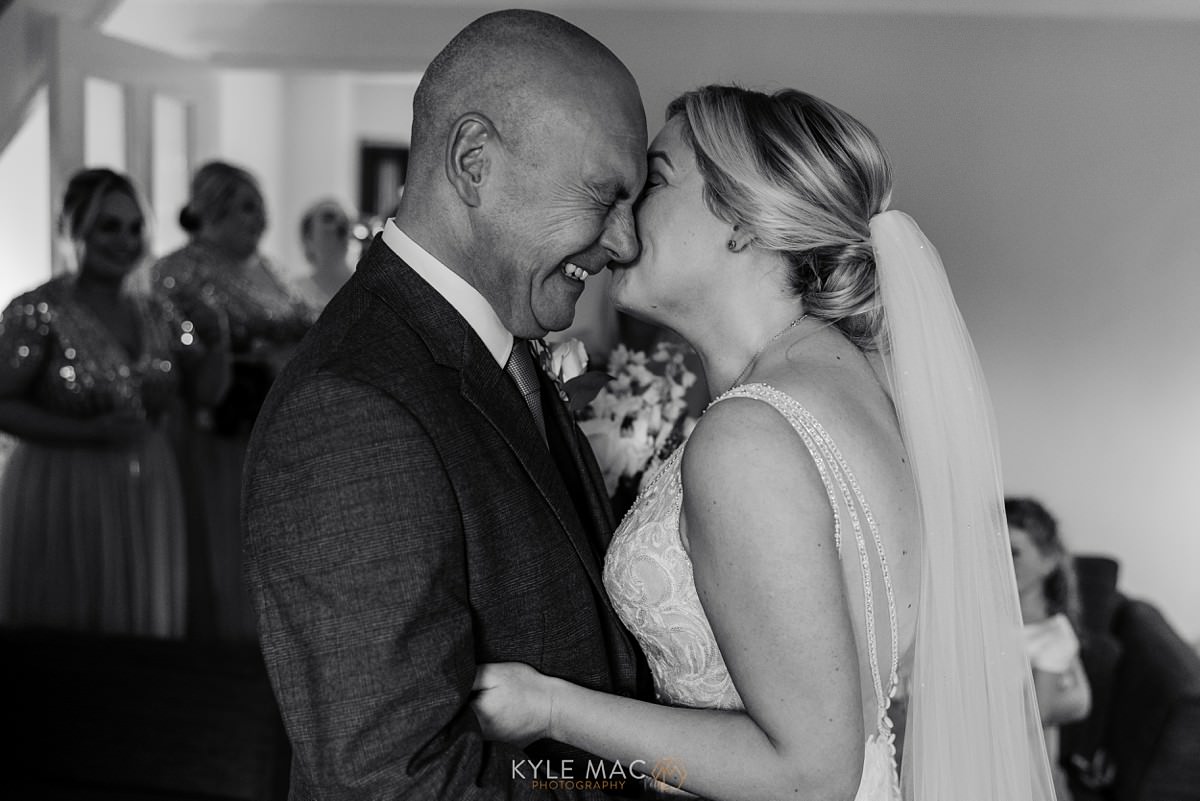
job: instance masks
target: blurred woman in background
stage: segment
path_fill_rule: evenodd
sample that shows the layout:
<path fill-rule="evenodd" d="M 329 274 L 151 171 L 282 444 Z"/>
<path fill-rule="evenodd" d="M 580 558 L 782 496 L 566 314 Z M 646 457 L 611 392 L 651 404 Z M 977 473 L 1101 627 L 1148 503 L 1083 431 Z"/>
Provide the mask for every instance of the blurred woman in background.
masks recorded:
<path fill-rule="evenodd" d="M 195 540 L 193 555 L 204 560 L 192 575 L 205 584 L 193 597 L 209 609 L 196 620 L 197 628 L 225 641 L 254 639 L 255 626 L 241 578 L 241 549 L 239 505 L 241 468 L 251 428 L 272 381 L 312 322 L 312 311 L 290 291 L 258 249 L 267 221 L 262 194 L 255 178 L 244 169 L 222 162 L 209 162 L 193 175 L 189 201 L 180 213 L 180 224 L 191 236 L 187 245 L 161 259 L 151 271 L 156 290 L 184 310 L 212 303 L 228 314 L 233 368 L 231 386 L 217 404 L 193 406 L 180 440 L 184 481 L 189 503 L 189 528 Z"/>
<path fill-rule="evenodd" d="M 353 273 L 350 249 L 352 240 L 351 223 L 348 215 L 336 200 L 329 198 L 314 202 L 301 217 L 300 234 L 306 260 L 312 271 L 299 281 L 297 287 L 301 295 L 317 310 L 323 309 Z"/>
<path fill-rule="evenodd" d="M 164 417 L 173 400 L 185 387 L 198 402 L 215 402 L 228 384 L 224 320 L 212 307 L 196 304 L 189 315 L 140 291 L 131 275 L 147 254 L 146 217 L 138 192 L 127 177 L 106 169 L 88 169 L 75 174 L 68 183 L 60 219 L 61 233 L 69 240 L 77 271 L 62 274 L 11 302 L 0 321 L 0 428 L 19 439 L 0 484 L 0 617 L 6 625 L 169 637 L 184 635 L 186 588 L 184 512 L 176 464 L 165 434 Z"/>
<path fill-rule="evenodd" d="M 1059 533 L 1056 520 L 1042 504 L 1030 498 L 1005 498 L 1011 546 L 1025 632 L 1026 650 L 1030 660 L 1058 801 L 1071 801 L 1065 774 L 1059 764 L 1059 726 L 1086 718 L 1091 708 L 1090 685 L 1080 659 L 1080 644 L 1076 634 L 1078 602 L 1071 557 Z"/>

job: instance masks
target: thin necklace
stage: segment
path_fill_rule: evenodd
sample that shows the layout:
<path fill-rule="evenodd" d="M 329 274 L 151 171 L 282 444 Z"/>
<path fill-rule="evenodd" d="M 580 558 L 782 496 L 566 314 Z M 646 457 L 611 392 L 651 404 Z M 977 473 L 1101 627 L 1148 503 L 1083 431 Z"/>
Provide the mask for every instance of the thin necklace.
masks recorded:
<path fill-rule="evenodd" d="M 789 324 L 770 337 L 754 354 L 726 392 L 727 392 L 738 386 L 747 376 L 765 350 L 777 340 L 797 325 L 809 315 L 805 313 L 790 322 Z"/>

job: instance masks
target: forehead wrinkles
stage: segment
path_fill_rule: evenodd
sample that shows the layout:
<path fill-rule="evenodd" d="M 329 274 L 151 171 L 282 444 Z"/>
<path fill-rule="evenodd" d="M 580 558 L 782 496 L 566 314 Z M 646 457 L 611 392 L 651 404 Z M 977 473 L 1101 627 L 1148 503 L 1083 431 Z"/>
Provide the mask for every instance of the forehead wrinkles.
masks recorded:
<path fill-rule="evenodd" d="M 628 148 L 633 152 L 640 152 L 645 142 L 645 131 L 621 104 L 613 101 L 608 87 L 596 87 L 594 81 L 559 81 L 549 86 L 527 85 L 513 92 L 504 103 L 495 103 L 489 116 L 496 125 L 503 143 L 515 152 L 528 157 L 532 149 L 542 151 L 549 147 L 565 147 L 590 152 L 602 143 L 615 148 Z"/>
<path fill-rule="evenodd" d="M 496 115 L 495 121 L 528 127 L 535 124 L 546 115 L 562 109 L 573 109 L 578 113 L 603 116 L 618 125 L 626 116 L 640 116 L 644 127 L 644 118 L 636 85 L 626 68 L 609 53 L 599 50 L 589 42 L 540 41 L 523 38 L 493 43 L 489 53 L 479 54 L 461 69 L 456 77 L 456 92 L 470 97 L 470 102 L 481 110 Z"/>

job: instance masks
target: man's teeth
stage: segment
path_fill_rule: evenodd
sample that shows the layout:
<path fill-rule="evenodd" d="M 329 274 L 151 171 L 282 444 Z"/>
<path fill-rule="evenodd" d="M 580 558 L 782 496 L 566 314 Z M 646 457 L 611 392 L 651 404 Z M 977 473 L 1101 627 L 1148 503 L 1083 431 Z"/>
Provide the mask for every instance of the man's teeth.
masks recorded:
<path fill-rule="evenodd" d="M 585 281 L 589 275 L 589 273 L 581 268 L 567 261 L 562 268 L 565 274 L 580 281 Z"/>

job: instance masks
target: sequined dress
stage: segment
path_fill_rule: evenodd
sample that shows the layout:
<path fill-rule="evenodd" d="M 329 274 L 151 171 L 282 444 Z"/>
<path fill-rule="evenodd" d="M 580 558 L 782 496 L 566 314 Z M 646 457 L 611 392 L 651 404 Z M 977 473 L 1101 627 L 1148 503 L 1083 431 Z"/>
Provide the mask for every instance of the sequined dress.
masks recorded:
<path fill-rule="evenodd" d="M 694 708 L 743 710 L 744 706 L 728 670 L 697 593 L 691 560 L 680 534 L 679 523 L 683 500 L 681 466 L 684 447 L 678 448 L 649 480 L 616 532 L 604 562 L 604 585 L 620 618 L 642 647 L 653 675 L 657 699 L 664 704 Z M 858 557 L 865 578 L 860 588 L 847 588 L 864 593 L 869 663 L 875 698 L 864 699 L 864 707 L 878 710 L 876 729 L 865 743 L 863 771 L 855 801 L 898 801 L 900 795 L 889 706 L 898 684 L 896 608 L 878 529 L 857 481 L 829 434 L 805 408 L 786 394 L 761 383 L 737 386 L 713 402 L 737 397 L 754 399 L 770 404 L 789 421 L 810 452 L 825 486 L 835 518 L 835 544 L 842 559 L 841 538 L 847 527 L 854 535 L 851 558 Z M 876 584 L 882 585 L 890 623 L 892 659 L 888 676 L 881 678 L 876 649 L 874 604 Z M 873 580 L 868 548 L 876 551 L 883 574 Z"/>
<path fill-rule="evenodd" d="M 73 276 L 62 276 L 15 299 L 0 318 L 0 370 L 9 371 L 25 388 L 23 397 L 45 411 L 85 420 L 116 412 L 143 417 L 150 423 L 149 435 L 135 444 L 111 446 L 48 444 L 18 439 L 0 480 L 0 618 L 6 625 L 169 637 L 183 636 L 185 620 L 185 536 L 181 490 L 175 462 L 161 418 L 179 389 L 179 361 L 186 356 L 189 323 L 169 305 L 143 298 L 135 303 L 141 313 L 141 352 L 133 357 L 89 310 L 73 298 Z"/>
<path fill-rule="evenodd" d="M 162 258 L 152 269 L 153 283 L 157 292 L 185 311 L 202 304 L 222 309 L 228 321 L 234 365 L 233 385 L 219 405 L 210 411 L 208 427 L 219 435 L 234 437 L 247 435 L 273 379 L 279 351 L 300 341 L 315 319 L 315 311 L 279 278 L 266 260 L 256 255 L 243 264 L 235 263 L 211 244 L 198 240 Z"/>
<path fill-rule="evenodd" d="M 202 303 L 223 310 L 228 320 L 233 361 L 232 384 L 222 401 L 213 408 L 191 409 L 183 416 L 189 423 L 175 434 L 186 499 L 188 526 L 197 560 L 191 577 L 197 586 L 192 598 L 197 605 L 196 628 L 201 635 L 231 641 L 255 639 L 256 623 L 242 579 L 242 557 L 240 511 L 241 471 L 252 426 L 286 351 L 303 337 L 314 319 L 312 309 L 290 291 L 262 258 L 256 255 L 243 265 L 232 261 L 212 245 L 196 239 L 153 265 L 152 279 L 156 292 L 186 311 Z"/>

